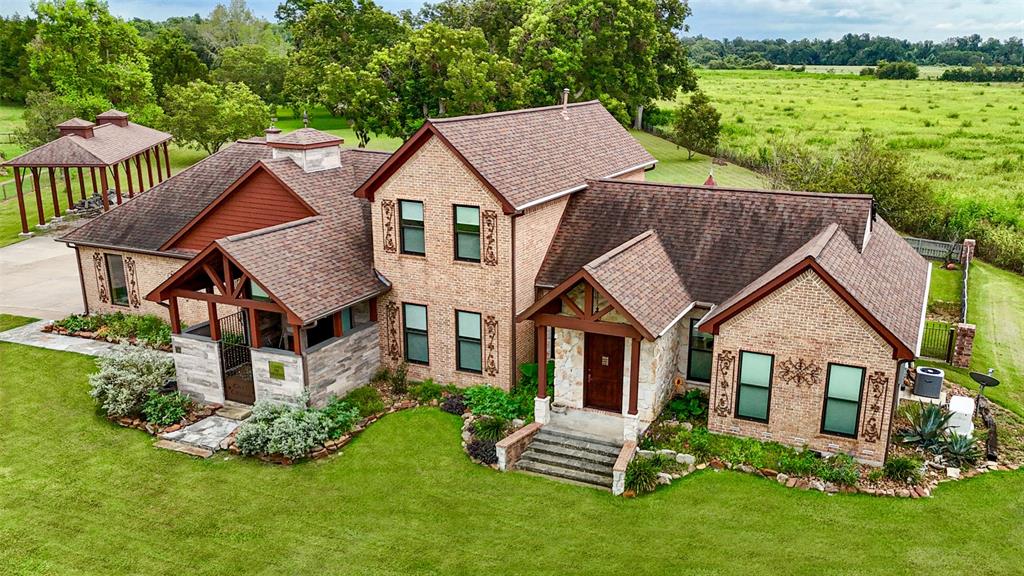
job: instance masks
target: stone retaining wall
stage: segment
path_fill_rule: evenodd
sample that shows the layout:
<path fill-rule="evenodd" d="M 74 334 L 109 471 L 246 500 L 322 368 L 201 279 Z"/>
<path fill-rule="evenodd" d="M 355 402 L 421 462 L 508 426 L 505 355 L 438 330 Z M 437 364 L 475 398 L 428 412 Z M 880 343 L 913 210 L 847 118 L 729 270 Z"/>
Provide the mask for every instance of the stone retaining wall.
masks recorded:
<path fill-rule="evenodd" d="M 319 406 L 325 404 L 331 396 L 342 397 L 353 389 L 367 384 L 380 366 L 379 330 L 377 323 L 362 328 L 342 337 L 328 341 L 318 347 L 306 352 L 306 365 L 310 398 L 310 403 Z"/>
<path fill-rule="evenodd" d="M 196 400 L 208 403 L 224 403 L 221 363 L 220 343 L 201 336 L 185 334 L 171 336 L 178 389 Z"/>
<path fill-rule="evenodd" d="M 298 356 L 289 351 L 267 348 L 251 349 L 252 370 L 256 401 L 265 401 L 293 405 L 302 405 L 305 388 L 305 380 L 302 356 Z M 283 370 L 274 375 L 271 367 L 273 362 Z"/>
<path fill-rule="evenodd" d="M 499 441 L 495 445 L 499 470 L 507 471 L 513 468 L 534 437 L 542 429 L 542 424 L 537 422 L 532 422 Z"/>

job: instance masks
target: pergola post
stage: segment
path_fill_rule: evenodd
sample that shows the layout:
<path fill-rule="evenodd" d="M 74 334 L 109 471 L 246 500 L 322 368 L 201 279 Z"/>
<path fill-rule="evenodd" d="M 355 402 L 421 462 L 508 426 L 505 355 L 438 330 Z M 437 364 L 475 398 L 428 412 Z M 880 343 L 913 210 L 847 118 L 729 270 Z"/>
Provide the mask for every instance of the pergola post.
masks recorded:
<path fill-rule="evenodd" d="M 247 314 L 250 325 L 250 344 L 251 348 L 257 349 L 262 346 L 258 318 L 258 310 L 254 308 L 247 308 L 248 314 Z"/>
<path fill-rule="evenodd" d="M 94 194 L 99 190 L 98 186 L 95 167 L 89 167 L 92 187 Z"/>
<path fill-rule="evenodd" d="M 145 150 L 145 159 L 148 177 L 149 188 L 152 188 L 154 184 L 152 168 L 151 162 L 150 149 Z"/>
<path fill-rule="evenodd" d="M 171 330 L 173 334 L 181 334 L 180 321 L 177 297 L 171 296 L 169 299 L 169 311 Z"/>
<path fill-rule="evenodd" d="M 24 199 L 23 196 L 23 185 L 21 177 L 21 169 L 15 165 L 14 170 L 14 174 L 16 190 L 22 234 L 26 235 L 29 233 L 27 221 L 27 217 Z"/>
<path fill-rule="evenodd" d="M 125 175 L 128 188 L 128 197 L 133 199 L 134 193 L 134 188 L 131 176 L 130 164 L 130 160 L 125 160 L 123 164 L 124 166 Z"/>
<path fill-rule="evenodd" d="M 154 146 L 154 154 L 156 163 L 158 182 L 163 182 L 163 178 L 162 161 L 161 163 L 159 148 Z"/>
<path fill-rule="evenodd" d="M 122 198 L 120 180 L 119 172 L 116 164 L 111 167 L 115 188 L 116 201 L 117 205 L 122 204 Z"/>
<path fill-rule="evenodd" d="M 77 168 L 78 175 L 78 179 L 80 192 L 80 196 L 82 200 L 86 200 L 86 194 L 84 176 L 82 166 Z"/>
<path fill-rule="evenodd" d="M 50 186 L 51 195 L 54 208 L 54 217 L 59 217 L 61 214 L 61 209 L 59 203 L 59 199 L 56 182 L 55 170 L 52 166 L 47 168 Z"/>
<path fill-rule="evenodd" d="M 302 328 L 301 324 L 292 324 L 291 326 L 293 334 L 293 352 L 297 355 L 302 355 L 302 336 L 301 332 Z"/>
<path fill-rule="evenodd" d="M 163 153 L 166 168 L 166 172 L 167 178 L 171 178 L 171 166 L 169 161 L 168 142 L 162 143 Z"/>
<path fill-rule="evenodd" d="M 65 182 L 65 189 L 68 202 L 68 209 L 70 209 L 74 202 L 73 197 L 71 176 L 70 175 L 70 167 L 63 167 L 63 175 Z"/>
<path fill-rule="evenodd" d="M 45 224 L 45 216 L 43 207 L 42 196 L 39 172 L 38 168 L 33 167 L 31 169 L 33 180 L 33 184 L 37 209 L 38 224 L 41 226 Z"/>
<path fill-rule="evenodd" d="M 535 327 L 536 331 L 537 368 L 537 379 L 538 385 L 537 398 L 545 399 L 548 395 L 547 390 L 547 350 L 545 334 L 545 327 L 537 323 Z"/>
<path fill-rule="evenodd" d="M 332 315 L 333 325 L 333 337 L 343 337 L 343 331 L 342 312 L 339 311 Z"/>
<path fill-rule="evenodd" d="M 636 416 L 638 412 L 638 386 L 640 367 L 640 348 L 641 340 L 638 338 L 631 338 L 630 372 L 629 381 L 629 399 L 628 414 Z"/>
<path fill-rule="evenodd" d="M 217 313 L 217 306 L 215 302 L 211 301 L 207 301 L 209 320 L 210 334 L 211 340 L 217 341 L 221 340 L 221 336 Z"/>
<path fill-rule="evenodd" d="M 100 172 L 101 190 L 101 196 L 103 209 L 104 213 L 110 209 L 109 203 L 108 192 L 108 186 L 107 173 L 105 168 L 101 168 Z"/>
<path fill-rule="evenodd" d="M 143 192 L 145 189 L 142 170 L 141 165 L 141 155 L 137 154 L 134 158 L 135 163 L 136 167 L 136 171 L 139 193 Z"/>

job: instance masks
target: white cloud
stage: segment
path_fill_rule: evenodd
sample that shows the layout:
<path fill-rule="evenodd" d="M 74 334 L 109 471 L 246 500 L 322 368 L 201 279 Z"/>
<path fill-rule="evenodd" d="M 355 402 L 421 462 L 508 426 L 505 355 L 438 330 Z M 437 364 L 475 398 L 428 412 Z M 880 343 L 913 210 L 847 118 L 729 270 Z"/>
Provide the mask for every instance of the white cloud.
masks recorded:
<path fill-rule="evenodd" d="M 848 18 L 855 19 L 860 17 L 860 15 L 857 11 L 852 9 L 844 8 L 836 12 L 835 15 L 838 18 Z"/>

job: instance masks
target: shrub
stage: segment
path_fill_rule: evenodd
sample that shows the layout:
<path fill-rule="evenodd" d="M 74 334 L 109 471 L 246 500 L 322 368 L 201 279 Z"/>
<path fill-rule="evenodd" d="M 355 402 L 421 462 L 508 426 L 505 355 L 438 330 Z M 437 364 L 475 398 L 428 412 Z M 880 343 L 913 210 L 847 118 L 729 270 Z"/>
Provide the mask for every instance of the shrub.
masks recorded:
<path fill-rule="evenodd" d="M 533 396 L 536 396 L 538 388 L 538 363 L 524 363 L 519 366 L 520 377 L 517 386 L 517 390 L 521 388 L 528 389 Z M 553 398 L 554 390 L 554 360 L 549 360 L 546 365 L 547 367 L 547 380 L 546 378 L 548 396 Z"/>
<path fill-rule="evenodd" d="M 257 402 L 253 409 L 252 414 L 238 429 L 236 443 L 243 454 L 280 454 L 292 459 L 302 458 L 327 440 L 331 425 L 330 418 L 321 410 L 267 404 L 263 402 Z"/>
<path fill-rule="evenodd" d="M 917 65 L 912 62 L 900 61 L 902 62 L 888 62 L 882 59 L 878 64 L 875 74 L 878 79 L 894 79 L 913 80 L 918 78 L 919 72 Z"/>
<path fill-rule="evenodd" d="M 97 400 L 108 416 L 117 417 L 138 414 L 148 397 L 149 392 L 160 388 L 167 379 L 174 376 L 174 362 L 169 356 L 149 349 L 124 345 L 119 345 L 109 354 L 98 359 L 99 371 L 89 376 L 90 388 L 90 395 Z"/>
<path fill-rule="evenodd" d="M 157 389 L 151 389 L 141 409 L 143 415 L 147 421 L 163 426 L 167 426 L 180 421 L 186 416 L 192 405 L 192 400 L 186 395 L 180 392 L 163 395 Z"/>
<path fill-rule="evenodd" d="M 819 460 L 819 464 L 816 473 L 818 477 L 827 482 L 831 482 L 837 484 L 850 486 L 855 485 L 859 479 L 859 466 L 851 456 L 844 454 L 838 454 L 830 458 Z"/>
<path fill-rule="evenodd" d="M 495 446 L 495 442 L 475 439 L 467 445 L 467 452 L 474 458 L 486 464 L 494 464 L 498 462 Z"/>
<path fill-rule="evenodd" d="M 415 384 L 410 388 L 410 392 L 414 398 L 420 402 L 425 403 L 435 400 L 440 400 L 442 396 L 442 387 L 431 379 L 428 379 L 419 383 Z"/>
<path fill-rule="evenodd" d="M 481 440 L 495 442 L 503 438 L 508 427 L 508 421 L 500 418 L 486 416 L 476 420 L 473 425 L 474 427 L 474 436 Z"/>
<path fill-rule="evenodd" d="M 378 391 L 374 388 L 370 386 L 364 386 L 351 390 L 344 398 L 347 402 L 356 407 L 359 411 L 360 416 L 367 417 L 384 411 L 385 407 Z"/>
<path fill-rule="evenodd" d="M 79 332 L 81 331 L 94 332 L 101 326 L 101 317 L 96 315 L 85 315 L 73 314 L 60 320 L 55 321 L 53 325 L 71 332 Z"/>
<path fill-rule="evenodd" d="M 327 419 L 329 424 L 328 433 L 328 437 L 332 439 L 337 439 L 347 432 L 351 430 L 356 422 L 360 417 L 360 411 L 358 407 L 346 400 L 333 397 L 321 411 Z"/>
<path fill-rule="evenodd" d="M 957 467 L 963 467 L 967 465 L 976 463 L 981 458 L 981 452 L 978 447 L 976 439 L 970 435 L 962 435 L 952 430 L 948 437 L 941 442 L 941 450 L 946 460 Z"/>
<path fill-rule="evenodd" d="M 453 394 L 444 399 L 441 406 L 442 410 L 450 414 L 461 415 L 467 411 L 468 407 L 465 398 L 460 394 Z"/>
<path fill-rule="evenodd" d="M 885 463 L 882 469 L 885 477 L 891 480 L 902 482 L 911 482 L 915 484 L 919 482 L 921 475 L 920 471 L 921 463 L 919 459 L 903 456 L 889 458 Z"/>
<path fill-rule="evenodd" d="M 910 427 L 898 433 L 904 443 L 917 445 L 924 449 L 935 450 L 940 448 L 940 444 L 952 414 L 938 405 L 919 403 L 907 406 L 903 411 L 904 416 L 910 420 Z"/>
<path fill-rule="evenodd" d="M 465 389 L 464 394 L 467 405 L 474 414 L 492 416 L 509 420 L 520 417 L 521 407 L 516 400 L 499 388 L 485 385 L 480 385 Z"/>
<path fill-rule="evenodd" d="M 792 450 L 784 454 L 779 459 L 779 471 L 792 476 L 809 476 L 815 473 L 818 463 L 818 459 L 816 455 L 808 450 L 798 451 Z"/>
<path fill-rule="evenodd" d="M 669 409 L 677 420 L 689 420 L 703 415 L 707 412 L 708 400 L 701 390 L 697 389 L 691 389 L 682 396 L 678 396 L 672 399 L 669 404 Z"/>
<path fill-rule="evenodd" d="M 407 364 L 403 362 L 392 372 L 388 381 L 390 385 L 391 392 L 395 394 L 403 394 L 408 391 L 407 368 Z"/>
<path fill-rule="evenodd" d="M 706 461 L 714 456 L 713 443 L 713 435 L 704 427 L 694 429 L 689 433 L 688 444 L 690 453 L 702 461 Z"/>
<path fill-rule="evenodd" d="M 656 488 L 660 469 L 658 464 L 655 460 L 638 456 L 632 459 L 627 466 L 625 474 L 624 489 L 631 490 L 639 494 L 651 492 Z"/>

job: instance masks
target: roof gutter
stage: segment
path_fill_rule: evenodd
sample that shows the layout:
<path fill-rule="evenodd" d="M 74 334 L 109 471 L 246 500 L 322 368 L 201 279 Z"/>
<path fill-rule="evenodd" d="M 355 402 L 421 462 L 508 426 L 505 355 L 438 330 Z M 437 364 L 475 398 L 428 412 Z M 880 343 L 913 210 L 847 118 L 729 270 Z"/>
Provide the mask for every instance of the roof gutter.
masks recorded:
<path fill-rule="evenodd" d="M 195 255 L 180 254 L 118 246 L 75 241 L 62 238 L 55 238 L 54 241 L 64 243 L 69 247 L 74 248 L 81 246 L 100 249 L 151 255 L 186 260 L 191 260 Z"/>
<path fill-rule="evenodd" d="M 709 310 L 714 307 L 714 304 L 696 301 L 691 303 L 657 335 L 659 338 L 664 335 L 684 317 L 695 308 L 708 308 Z"/>
<path fill-rule="evenodd" d="M 514 208 L 519 213 L 528 208 L 543 204 L 561 197 L 587 188 L 587 184 L 584 183 L 523 204 Z M 657 163 L 657 159 L 653 161 L 635 165 L 600 178 L 598 179 L 607 179 L 616 177 L 642 168 L 646 170 L 648 167 L 652 167 Z"/>
<path fill-rule="evenodd" d="M 932 273 L 932 267 L 930 263 L 926 261 L 927 269 L 927 275 L 921 313 L 921 320 L 918 337 L 915 349 L 914 351 L 915 357 L 920 356 L 920 354 L 926 322 L 927 307 L 930 290 L 930 280 Z"/>

